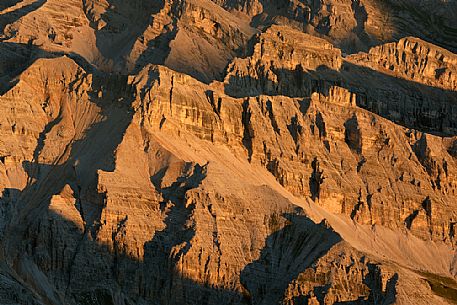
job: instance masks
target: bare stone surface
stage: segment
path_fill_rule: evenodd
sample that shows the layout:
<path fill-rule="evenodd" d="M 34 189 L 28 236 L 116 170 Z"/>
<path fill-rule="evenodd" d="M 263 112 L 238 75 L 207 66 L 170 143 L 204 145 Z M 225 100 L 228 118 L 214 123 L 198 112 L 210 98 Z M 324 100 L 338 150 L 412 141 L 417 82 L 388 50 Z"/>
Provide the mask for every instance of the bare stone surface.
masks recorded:
<path fill-rule="evenodd" d="M 14 0 L 0 4 L 0 232 L 0 304 L 79 304 L 102 305 L 153 304 L 453 304 L 457 288 L 455 263 L 457 183 L 457 56 L 455 52 L 455 2 L 421 1 L 258 1 L 236 0 L 126 1 Z"/>

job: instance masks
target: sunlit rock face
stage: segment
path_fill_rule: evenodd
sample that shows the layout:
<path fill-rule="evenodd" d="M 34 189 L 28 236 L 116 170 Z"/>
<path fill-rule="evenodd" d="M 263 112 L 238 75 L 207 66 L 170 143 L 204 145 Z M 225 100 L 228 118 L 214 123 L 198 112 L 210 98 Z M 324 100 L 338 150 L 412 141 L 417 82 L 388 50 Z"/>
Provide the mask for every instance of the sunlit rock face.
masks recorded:
<path fill-rule="evenodd" d="M 415 1 L 335 0 L 315 1 L 229 0 L 131 1 L 109 0 L 11 0 L 0 3 L 0 287 L 0 304 L 102 305 L 151 304 L 322 304 L 453 304 L 457 290 L 455 261 L 457 185 L 457 5 L 455 1 Z"/>

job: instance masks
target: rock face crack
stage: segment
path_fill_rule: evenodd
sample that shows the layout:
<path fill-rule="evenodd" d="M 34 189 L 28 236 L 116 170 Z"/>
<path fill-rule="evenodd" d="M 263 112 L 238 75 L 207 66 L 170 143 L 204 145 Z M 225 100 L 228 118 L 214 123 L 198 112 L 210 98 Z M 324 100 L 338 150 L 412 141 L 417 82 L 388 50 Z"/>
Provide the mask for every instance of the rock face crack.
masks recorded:
<path fill-rule="evenodd" d="M 250 124 L 251 117 L 251 113 L 249 107 L 249 101 L 247 100 L 243 102 L 242 125 L 243 123 L 243 139 L 242 139 L 244 147 L 247 149 L 248 155 L 248 160 L 251 161 L 253 152 L 252 141 L 252 139 L 254 136 L 252 128 Z"/>
<path fill-rule="evenodd" d="M 311 194 L 311 197 L 313 201 L 319 200 L 321 190 L 321 186 L 324 181 L 325 178 L 323 174 L 323 170 L 320 169 L 320 165 L 317 157 L 315 157 L 312 162 L 311 164 L 312 168 L 312 173 L 309 179 L 309 186 Z"/>

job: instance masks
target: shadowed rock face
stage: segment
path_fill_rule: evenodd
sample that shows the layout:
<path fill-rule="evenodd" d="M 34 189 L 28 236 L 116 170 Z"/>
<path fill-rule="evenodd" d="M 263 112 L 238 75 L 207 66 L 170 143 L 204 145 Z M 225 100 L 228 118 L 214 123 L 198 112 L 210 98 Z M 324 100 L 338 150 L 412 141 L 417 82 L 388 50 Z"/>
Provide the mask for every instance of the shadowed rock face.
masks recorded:
<path fill-rule="evenodd" d="M 0 3 L 0 271 L 0 304 L 72 304 L 109 305 L 142 304 L 425 304 L 448 304 L 455 301 L 455 268 L 457 180 L 457 73 L 455 1 L 349 1 L 189 0 L 173 1 L 25 0 Z"/>

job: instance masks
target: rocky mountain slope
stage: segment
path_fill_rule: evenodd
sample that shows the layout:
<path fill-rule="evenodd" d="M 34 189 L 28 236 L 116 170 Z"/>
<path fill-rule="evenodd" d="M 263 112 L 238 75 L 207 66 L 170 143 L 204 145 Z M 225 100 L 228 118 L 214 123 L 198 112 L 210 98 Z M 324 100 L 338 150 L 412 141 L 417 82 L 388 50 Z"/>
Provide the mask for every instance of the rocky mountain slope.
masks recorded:
<path fill-rule="evenodd" d="M 0 197 L 0 304 L 79 304 L 102 305 L 153 304 L 452 304 L 457 302 L 456 262 L 457 190 L 457 13 L 456 1 L 294 0 L 132 0 L 13 0 L 0 3 Z"/>

